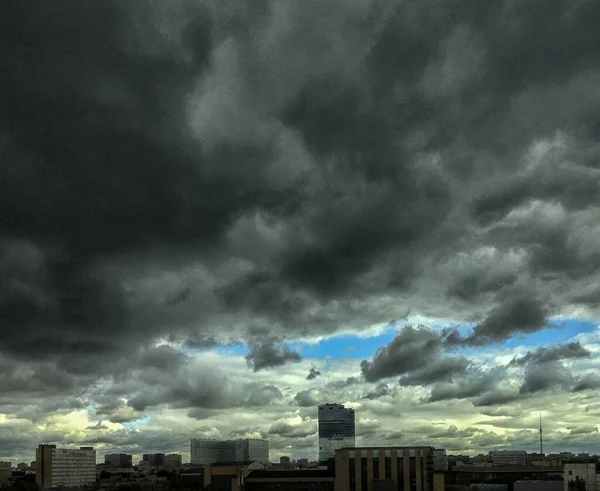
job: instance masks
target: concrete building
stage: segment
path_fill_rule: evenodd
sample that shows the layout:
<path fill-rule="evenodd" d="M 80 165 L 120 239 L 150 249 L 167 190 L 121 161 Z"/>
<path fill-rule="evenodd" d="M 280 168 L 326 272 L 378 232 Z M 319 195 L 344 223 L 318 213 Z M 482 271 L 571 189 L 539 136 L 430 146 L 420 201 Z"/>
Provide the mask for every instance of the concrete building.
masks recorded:
<path fill-rule="evenodd" d="M 526 466 L 527 464 L 527 452 L 519 450 L 504 450 L 502 451 L 490 451 L 489 454 L 495 466 L 515 465 Z"/>
<path fill-rule="evenodd" d="M 564 465 L 563 486 L 564 491 L 568 491 L 568 487 L 570 482 L 584 481 L 585 491 L 600 491 L 600 474 L 598 471 L 596 463 L 567 463 Z"/>
<path fill-rule="evenodd" d="M 111 467 L 118 468 L 123 468 L 132 467 L 132 455 L 126 454 L 105 454 L 105 464 Z"/>
<path fill-rule="evenodd" d="M 60 449 L 53 445 L 40 444 L 36 451 L 36 481 L 40 489 L 44 489 L 58 487 L 79 487 L 92 484 L 96 481 L 96 451 L 91 447 L 81 447 L 78 449 Z"/>
<path fill-rule="evenodd" d="M 182 466 L 182 458 L 181 454 L 167 454 L 164 458 L 164 465 L 165 469 L 170 471 L 180 469 Z"/>
<path fill-rule="evenodd" d="M 257 461 L 265 464 L 269 463 L 269 444 L 268 440 L 252 439 L 224 440 L 198 439 L 190 439 L 190 455 L 192 464 L 201 465 L 206 465 L 218 462 L 234 462 Z"/>
<path fill-rule="evenodd" d="M 319 461 L 322 462 L 335 457 L 335 450 L 342 448 L 349 448 L 355 446 L 355 414 L 353 409 L 345 408 L 344 405 L 327 403 L 318 406 L 318 427 Z"/>
<path fill-rule="evenodd" d="M 444 491 L 444 473 L 434 473 L 434 448 L 425 446 L 419 447 L 394 447 L 378 448 L 369 447 L 336 449 L 335 454 L 335 484 L 334 491 L 361 491 L 396 490 L 401 489 L 405 491 Z"/>

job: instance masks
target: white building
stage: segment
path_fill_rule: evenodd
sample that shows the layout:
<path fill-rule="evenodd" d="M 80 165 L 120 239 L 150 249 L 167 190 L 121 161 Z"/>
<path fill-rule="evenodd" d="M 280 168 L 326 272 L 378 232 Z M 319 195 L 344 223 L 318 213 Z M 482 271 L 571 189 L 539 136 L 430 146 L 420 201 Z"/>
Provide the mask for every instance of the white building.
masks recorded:
<path fill-rule="evenodd" d="M 269 444 L 268 440 L 252 439 L 224 440 L 198 439 L 190 439 L 190 455 L 192 464 L 201 465 L 206 465 L 218 462 L 239 462 L 256 461 L 265 464 L 269 463 Z"/>
<path fill-rule="evenodd" d="M 564 491 L 568 491 L 568 486 L 570 481 L 574 481 L 581 480 L 585 481 L 585 491 L 600 491 L 600 473 L 597 473 L 596 464 L 594 463 L 566 463 L 564 466 L 564 474 L 563 481 Z"/>
<path fill-rule="evenodd" d="M 519 450 L 504 450 L 502 451 L 490 451 L 489 454 L 493 462 L 494 466 L 504 466 L 508 465 L 527 466 L 527 452 Z"/>
<path fill-rule="evenodd" d="M 41 489 L 60 487 L 79 487 L 95 483 L 96 479 L 96 451 L 91 447 L 81 447 L 78 449 L 59 449 L 54 445 L 40 445 L 36 451 L 36 481 Z"/>

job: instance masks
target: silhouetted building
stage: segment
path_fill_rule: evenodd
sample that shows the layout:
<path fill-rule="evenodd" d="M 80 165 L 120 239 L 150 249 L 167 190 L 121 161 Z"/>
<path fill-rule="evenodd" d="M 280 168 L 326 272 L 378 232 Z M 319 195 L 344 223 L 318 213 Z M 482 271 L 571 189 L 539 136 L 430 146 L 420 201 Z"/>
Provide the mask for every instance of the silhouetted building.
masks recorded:
<path fill-rule="evenodd" d="M 182 465 L 182 458 L 181 454 L 168 454 L 164 456 L 164 465 L 165 469 L 170 471 L 180 469 Z"/>
<path fill-rule="evenodd" d="M 271 471 L 259 470 L 250 472 L 245 479 L 245 491 L 334 491 L 335 479 L 335 473 L 331 470 L 297 470 Z"/>
<path fill-rule="evenodd" d="M 120 468 L 132 467 L 132 455 L 126 454 L 105 454 L 105 463 L 111 467 Z"/>
<path fill-rule="evenodd" d="M 164 464 L 164 460 L 165 454 L 161 453 L 157 453 L 155 454 L 143 454 L 143 461 L 148 462 L 149 466 L 154 467 L 163 466 Z"/>
<path fill-rule="evenodd" d="M 353 409 L 347 408 L 339 404 L 322 404 L 318 406 L 318 413 L 319 461 L 322 462 L 335 457 L 335 450 L 342 448 L 355 447 L 355 414 Z"/>

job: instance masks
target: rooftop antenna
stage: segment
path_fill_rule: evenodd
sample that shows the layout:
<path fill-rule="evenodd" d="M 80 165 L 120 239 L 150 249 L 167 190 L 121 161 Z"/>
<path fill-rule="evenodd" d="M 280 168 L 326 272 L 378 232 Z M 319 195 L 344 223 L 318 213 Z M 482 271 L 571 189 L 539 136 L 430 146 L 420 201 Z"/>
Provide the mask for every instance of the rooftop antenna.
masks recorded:
<path fill-rule="evenodd" d="M 542 417 L 540 412 L 540 424 L 539 428 L 540 444 L 540 455 L 543 455 L 543 438 L 542 421 Z"/>

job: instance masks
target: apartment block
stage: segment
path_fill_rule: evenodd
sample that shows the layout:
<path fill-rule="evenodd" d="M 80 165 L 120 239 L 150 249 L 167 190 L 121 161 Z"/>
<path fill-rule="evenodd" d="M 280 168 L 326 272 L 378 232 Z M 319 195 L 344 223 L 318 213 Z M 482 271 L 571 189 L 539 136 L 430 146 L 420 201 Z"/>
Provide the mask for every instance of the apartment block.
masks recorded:
<path fill-rule="evenodd" d="M 78 449 L 60 449 L 53 445 L 41 444 L 36 450 L 36 481 L 41 489 L 45 489 L 57 487 L 79 487 L 92 484 L 96 481 L 96 451 L 91 447 L 81 447 Z"/>
<path fill-rule="evenodd" d="M 198 465 L 206 465 L 218 462 L 237 462 L 256 461 L 265 464 L 269 463 L 269 440 L 253 439 L 223 440 L 201 439 L 190 439 L 190 449 L 191 463 Z"/>
<path fill-rule="evenodd" d="M 105 454 L 105 464 L 115 468 L 125 468 L 132 467 L 132 455 L 126 454 Z"/>
<path fill-rule="evenodd" d="M 170 471 L 173 470 L 180 469 L 182 465 L 182 458 L 181 454 L 168 454 L 164 456 L 164 465 L 165 469 Z"/>

